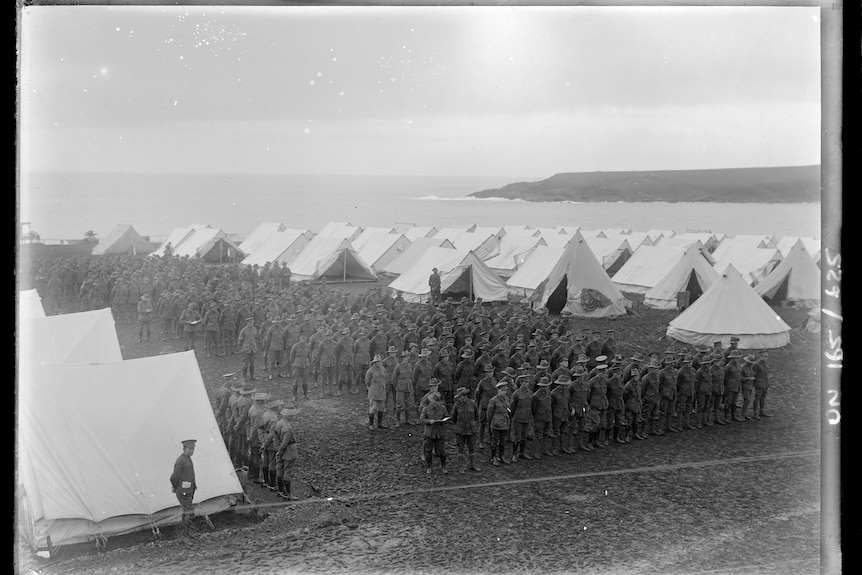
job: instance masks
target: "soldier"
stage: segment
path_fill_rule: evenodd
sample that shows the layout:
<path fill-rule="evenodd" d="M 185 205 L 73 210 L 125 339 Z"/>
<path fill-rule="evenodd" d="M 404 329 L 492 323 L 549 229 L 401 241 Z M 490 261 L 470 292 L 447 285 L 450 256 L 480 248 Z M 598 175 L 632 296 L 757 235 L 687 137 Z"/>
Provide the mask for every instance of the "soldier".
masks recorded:
<path fill-rule="evenodd" d="M 438 393 L 434 393 L 429 397 L 430 403 L 422 409 L 419 420 L 424 426 L 423 436 L 424 442 L 424 452 L 426 467 L 426 473 L 430 475 L 432 471 L 432 458 L 435 453 L 440 459 L 443 474 L 447 474 L 445 446 L 445 424 L 449 419 L 447 410 L 442 401 L 442 396 Z"/>
<path fill-rule="evenodd" d="M 227 436 L 225 440 L 226 446 L 230 457 L 236 467 L 237 465 L 234 459 L 238 437 L 234 429 L 236 421 L 234 417 L 236 403 L 240 398 L 243 385 L 237 381 L 234 381 L 231 386 L 231 394 L 227 402 L 227 417 L 226 422 Z"/>
<path fill-rule="evenodd" d="M 596 367 L 597 371 L 596 375 L 588 380 L 590 389 L 588 402 L 589 406 L 590 429 L 591 429 L 589 442 L 592 447 L 606 448 L 609 445 L 608 440 L 609 430 L 607 424 L 607 410 L 609 404 L 607 394 L 607 382 L 605 374 L 608 367 L 607 364 L 598 364 Z"/>
<path fill-rule="evenodd" d="M 125 318 L 125 312 L 128 287 L 124 277 L 121 277 L 113 286 L 110 293 L 111 303 L 111 308 L 116 324 L 126 323 Z M 46 294 L 46 300 L 51 301 L 47 296 Z"/>
<path fill-rule="evenodd" d="M 754 400 L 754 418 L 758 420 L 762 417 L 771 417 L 772 415 L 766 411 L 766 399 L 768 388 L 768 378 L 769 374 L 768 357 L 768 350 L 760 350 L 759 354 L 759 358 L 754 367 L 755 378 L 754 383 L 754 389 L 755 393 Z"/>
<path fill-rule="evenodd" d="M 739 337 L 733 335 L 730 339 L 730 346 L 726 349 L 722 351 L 722 355 L 726 366 L 727 365 L 727 361 L 731 353 L 735 351 L 739 352 L 741 358 L 741 351 L 738 350 Z"/>
<path fill-rule="evenodd" d="M 570 388 L 570 399 L 569 403 L 571 419 L 570 427 L 571 435 L 578 435 L 578 447 L 584 451 L 592 451 L 592 447 L 586 439 L 591 429 L 589 423 L 588 413 L 589 385 L 586 379 L 586 370 L 584 366 L 585 360 L 584 363 L 577 363 L 571 373 L 572 381 Z"/>
<path fill-rule="evenodd" d="M 196 439 L 182 440 L 183 451 L 174 464 L 174 470 L 170 477 L 172 488 L 182 508 L 182 517 L 180 526 L 178 530 L 178 537 L 184 541 L 188 535 L 188 531 L 194 516 L 193 498 L 197 487 L 195 477 L 194 465 L 191 459 L 196 446 Z"/>
<path fill-rule="evenodd" d="M 381 429 L 389 428 L 384 423 L 383 419 L 386 411 L 386 398 L 387 376 L 386 370 L 383 364 L 383 359 L 381 355 L 377 353 L 371 361 L 370 366 L 365 375 L 364 382 L 367 392 L 367 397 L 369 404 L 369 430 L 375 430 L 375 415 L 376 417 L 376 428 Z"/>
<path fill-rule="evenodd" d="M 138 343 L 142 342 L 143 334 L 146 333 L 146 340 L 151 343 L 150 326 L 153 309 L 150 294 L 143 294 L 137 304 L 138 334 Z"/>
<path fill-rule="evenodd" d="M 610 357 L 614 357 L 617 352 L 617 346 L 614 334 L 615 334 L 614 330 L 607 330 L 607 337 L 603 343 L 602 347 L 601 354 Z"/>
<path fill-rule="evenodd" d="M 261 439 L 259 433 L 259 429 L 265 409 L 264 402 L 270 398 L 269 392 L 264 391 L 256 391 L 251 396 L 252 404 L 249 408 L 248 413 L 248 422 L 246 428 L 247 442 L 249 453 L 249 473 L 254 482 L 259 482 L 261 470 Z"/>
<path fill-rule="evenodd" d="M 282 400 L 269 400 L 264 403 L 265 410 L 262 415 L 257 429 L 261 462 L 261 470 L 262 478 L 259 482 L 263 486 L 274 492 L 277 488 L 276 472 L 275 449 L 272 443 L 272 430 L 279 417 L 279 412 L 284 403 Z"/>
<path fill-rule="evenodd" d="M 561 375 L 565 375 L 569 379 L 571 371 L 569 367 L 569 362 L 567 357 L 560 357 L 556 368 L 550 375 L 552 382 L 555 382 Z"/>
<path fill-rule="evenodd" d="M 183 336 L 185 343 L 185 350 L 195 350 L 195 337 L 197 325 L 201 320 L 200 314 L 196 311 L 194 302 L 187 303 L 186 308 L 179 317 L 178 321 L 182 328 Z"/>
<path fill-rule="evenodd" d="M 401 416 L 404 415 L 404 423 L 407 425 L 414 425 L 415 421 L 412 416 L 414 403 L 413 392 L 413 377 L 414 365 L 410 360 L 410 353 L 407 351 L 401 351 L 401 361 L 395 367 L 392 374 L 392 385 L 395 390 L 395 422 L 394 427 L 399 429 L 401 422 Z"/>
<path fill-rule="evenodd" d="M 600 339 L 601 332 L 597 331 L 593 331 L 588 342 L 585 344 L 585 353 L 588 357 L 588 361 L 586 366 L 589 371 L 598 365 L 598 361 L 597 357 L 604 354 L 602 353 L 603 343 Z"/>
<path fill-rule="evenodd" d="M 387 350 L 387 356 L 382 360 L 382 364 L 386 372 L 387 379 L 386 382 L 386 408 L 388 409 L 391 401 L 392 409 L 393 414 L 396 409 L 396 396 L 392 378 L 395 368 L 399 364 L 398 350 L 394 345 L 390 345 Z"/>
<path fill-rule="evenodd" d="M 623 397 L 626 413 L 626 431 L 625 442 L 630 443 L 633 437 L 639 440 L 644 440 L 648 437 L 644 432 L 642 424 L 642 404 L 640 378 L 640 372 L 637 367 L 629 371 L 629 378 L 623 388 Z"/>
<path fill-rule="evenodd" d="M 293 400 L 295 405 L 298 395 L 298 390 L 301 384 L 304 399 L 309 399 L 308 392 L 308 373 L 311 362 L 311 350 L 308 341 L 308 336 L 304 333 L 300 333 L 298 342 L 293 345 L 290 350 L 289 357 L 293 372 L 293 381 L 294 385 L 293 394 Z"/>
<path fill-rule="evenodd" d="M 203 323 L 206 357 L 211 357 L 212 352 L 217 352 L 220 324 L 219 326 L 220 314 L 216 301 L 213 301 L 208 304 L 205 312 L 203 316 Z"/>
<path fill-rule="evenodd" d="M 266 351 L 266 367 L 268 380 L 273 380 L 274 375 L 279 378 L 285 378 L 281 372 L 282 358 L 285 354 L 284 335 L 285 331 L 284 326 L 285 323 L 281 316 L 276 316 L 264 337 L 263 347 Z"/>
<path fill-rule="evenodd" d="M 464 351 L 460 354 L 461 359 L 458 363 L 455 369 L 453 387 L 465 387 L 472 390 L 475 389 L 477 381 L 474 360 L 474 353 L 471 348 L 465 346 Z M 444 399 L 449 405 L 449 399 L 444 394 Z M 452 398 L 454 402 L 454 395 Z"/>
<path fill-rule="evenodd" d="M 710 408 L 713 412 L 713 421 L 721 425 L 727 424 L 724 417 L 724 408 L 723 404 L 725 391 L 724 382 L 724 369 L 722 365 L 723 355 L 717 350 L 712 356 L 711 370 L 712 384 L 712 390 Z"/>
<path fill-rule="evenodd" d="M 752 405 L 752 401 L 754 393 L 754 389 L 755 373 L 754 366 L 758 361 L 754 354 L 749 354 L 744 357 L 741 369 L 741 386 L 743 402 L 742 411 L 742 417 L 747 421 L 753 419 L 749 413 L 749 409 Z"/>
<path fill-rule="evenodd" d="M 371 351 L 371 342 L 367 331 L 364 327 L 360 327 L 353 345 L 353 363 L 354 375 L 353 382 L 351 386 L 351 393 L 358 393 L 359 389 L 364 383 L 364 376 L 368 369 L 372 358 Z"/>
<path fill-rule="evenodd" d="M 490 442 L 491 448 L 491 464 L 498 467 L 502 461 L 509 463 L 505 456 L 505 446 L 510 427 L 510 419 L 509 398 L 507 397 L 508 389 L 506 382 L 501 381 L 496 384 L 497 395 L 489 400 L 485 416 L 489 423 L 491 434 Z"/>
<path fill-rule="evenodd" d="M 530 389 L 529 378 L 520 378 L 519 387 L 514 393 L 510 402 L 511 420 L 511 431 L 513 447 L 512 450 L 512 463 L 516 463 L 519 457 L 529 460 L 534 459 L 530 453 L 525 453 L 526 442 L 528 431 L 532 426 L 532 393 Z"/>
<path fill-rule="evenodd" d="M 239 314 L 235 300 L 229 300 L 221 311 L 219 320 L 220 330 L 219 328 L 220 339 L 219 344 L 223 352 L 219 355 L 223 357 L 227 355 L 229 348 L 232 355 L 237 353 L 236 344 L 236 339 L 237 335 L 236 331 Z"/>
<path fill-rule="evenodd" d="M 223 374 L 223 382 L 222 386 L 218 388 L 214 396 L 213 405 L 214 412 L 217 423 L 224 440 L 227 444 L 228 434 L 227 423 L 229 415 L 228 410 L 228 401 L 231 395 L 231 386 L 237 384 L 236 377 L 236 373 Z"/>
<path fill-rule="evenodd" d="M 642 407 L 642 415 L 644 422 L 644 434 L 651 433 L 655 435 L 664 435 L 664 432 L 659 422 L 659 386 L 658 371 L 660 366 L 655 358 L 652 358 L 647 365 L 647 373 L 641 377 Z"/>
<path fill-rule="evenodd" d="M 666 430 L 672 432 L 678 432 L 681 430 L 673 425 L 673 418 L 675 411 L 676 389 L 676 375 L 673 366 L 674 357 L 670 355 L 666 355 L 664 359 L 664 367 L 658 372 L 660 394 L 659 415 L 658 426 L 666 425 Z"/>
<path fill-rule="evenodd" d="M 490 441 L 490 433 L 489 422 L 486 416 L 486 411 L 487 405 L 491 398 L 496 395 L 496 383 L 493 378 L 495 367 L 490 364 L 486 364 L 483 369 L 483 376 L 477 384 L 473 394 L 473 398 L 477 404 L 479 410 L 478 433 L 478 445 L 479 449 L 484 449 L 484 439 L 486 430 L 488 431 L 489 443 Z"/>
<path fill-rule="evenodd" d="M 351 387 L 351 378 L 354 362 L 354 341 L 350 334 L 350 328 L 344 327 L 341 331 L 341 337 L 338 339 L 336 348 L 337 360 L 337 370 L 338 385 L 336 393 L 337 397 L 341 395 L 343 388 L 346 393 Z"/>
<path fill-rule="evenodd" d="M 329 397 L 333 396 L 333 389 L 336 384 L 337 354 L 338 346 L 333 334 L 332 330 L 327 328 L 325 332 L 324 337 L 320 342 L 314 352 L 314 359 L 318 363 L 320 371 L 320 398 Z"/>
<path fill-rule="evenodd" d="M 258 379 L 254 377 L 255 362 L 255 358 L 258 348 L 258 343 L 257 330 L 254 325 L 254 319 L 251 315 L 245 318 L 245 325 L 239 333 L 238 342 L 240 352 L 243 356 L 243 376 L 246 381 L 255 381 Z"/>
<path fill-rule="evenodd" d="M 276 461 L 277 465 L 276 476 L 279 496 L 286 500 L 296 500 L 299 498 L 291 494 L 291 484 L 294 473 L 295 464 L 298 458 L 295 431 L 288 418 L 297 415 L 300 411 L 294 407 L 290 407 L 280 410 L 280 418 L 274 426 L 274 436 L 280 440 L 272 442 L 276 448 Z"/>
<path fill-rule="evenodd" d="M 160 294 L 156 307 L 156 311 L 161 321 L 161 331 L 162 341 L 167 340 L 169 335 L 172 336 L 174 332 L 173 304 L 170 293 L 165 291 Z"/>
<path fill-rule="evenodd" d="M 236 439 L 233 459 L 237 467 L 248 466 L 249 462 L 248 452 L 248 440 L 247 425 L 249 421 L 249 410 L 252 404 L 251 395 L 258 390 L 251 384 L 244 384 L 240 390 L 240 395 L 233 405 L 233 420 L 234 422 L 232 430 Z"/>
<path fill-rule="evenodd" d="M 478 429 L 479 408 L 476 402 L 469 397 L 470 390 L 465 387 L 460 387 L 456 392 L 452 412 L 451 421 L 454 427 L 459 473 L 464 475 L 467 467 L 464 460 L 464 446 L 467 446 L 467 456 L 470 470 L 479 471 L 475 463 L 475 435 Z"/>
<path fill-rule="evenodd" d="M 524 342 L 516 342 L 514 345 L 513 351 L 508 361 L 508 367 L 511 367 L 518 371 L 526 360 L 523 351 L 525 347 Z"/>
<path fill-rule="evenodd" d="M 695 388 L 697 395 L 698 407 L 697 428 L 700 429 L 704 426 L 711 427 L 714 425 L 710 418 L 711 399 L 712 387 L 712 375 L 711 370 L 712 358 L 708 355 L 703 355 L 700 360 L 700 366 L 695 374 Z"/>
<path fill-rule="evenodd" d="M 533 434 L 532 449 L 534 459 L 541 459 L 541 455 L 552 456 L 556 455 L 550 448 L 549 440 L 552 430 L 552 398 L 549 390 L 550 382 L 548 376 L 541 376 L 536 385 L 536 391 L 532 394 L 531 407 L 531 417 L 533 424 Z"/>
<path fill-rule="evenodd" d="M 691 422 L 691 414 L 693 398 L 695 394 L 695 373 L 692 368 L 693 358 L 691 355 L 686 355 L 682 361 L 682 367 L 676 372 L 677 412 L 677 425 L 679 429 L 687 428 L 690 429 L 697 429 Z"/>
<path fill-rule="evenodd" d="M 551 437 L 555 439 L 551 446 L 551 450 L 555 455 L 561 453 L 571 454 L 573 451 L 570 446 L 570 435 L 569 428 L 570 410 L 569 406 L 570 398 L 570 388 L 571 380 L 568 373 L 559 373 L 553 382 L 554 388 L 551 392 L 551 405 L 552 427 Z"/>
<path fill-rule="evenodd" d="M 622 372 L 622 360 L 614 359 L 612 364 L 610 377 L 607 378 L 607 396 L 608 400 L 607 421 L 608 428 L 612 433 L 612 440 L 617 443 L 626 443 L 625 439 L 627 435 L 626 427 L 627 423 L 625 416 L 625 403 L 623 397 L 624 387 L 621 376 Z"/>
<path fill-rule="evenodd" d="M 738 413 L 736 404 L 741 390 L 741 369 L 737 362 L 742 356 L 741 352 L 737 349 L 732 349 L 726 356 L 726 364 L 724 368 L 724 382 L 725 392 L 724 396 L 725 410 L 725 416 L 727 421 L 745 421 Z"/>
<path fill-rule="evenodd" d="M 455 383 L 455 367 L 450 360 L 448 351 L 445 350 L 440 352 L 440 359 L 436 365 L 432 368 L 432 377 L 439 381 L 439 390 L 443 399 L 452 396 Z"/>

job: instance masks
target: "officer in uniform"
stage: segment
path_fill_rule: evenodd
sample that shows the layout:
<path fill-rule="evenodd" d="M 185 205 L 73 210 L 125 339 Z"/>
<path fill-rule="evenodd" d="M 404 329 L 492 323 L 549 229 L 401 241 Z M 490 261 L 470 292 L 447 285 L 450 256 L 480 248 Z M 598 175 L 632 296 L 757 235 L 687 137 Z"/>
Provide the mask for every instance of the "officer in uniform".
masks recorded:
<path fill-rule="evenodd" d="M 534 459 L 541 459 L 542 455 L 550 456 L 557 455 L 550 450 L 549 440 L 552 430 L 552 398 L 549 390 L 550 382 L 548 376 L 541 376 L 536 384 L 536 391 L 532 394 L 531 407 L 531 416 L 533 424 L 533 431 L 532 450 Z"/>
<path fill-rule="evenodd" d="M 176 496 L 182 509 L 182 517 L 178 532 L 178 538 L 185 540 L 189 535 L 188 531 L 194 516 L 193 498 L 197 487 L 192 457 L 196 446 L 196 440 L 188 439 L 181 442 L 183 448 L 182 453 L 175 462 L 173 472 L 170 477 L 170 482 L 172 486 L 172 491 Z"/>
<path fill-rule="evenodd" d="M 489 400 L 485 415 L 490 427 L 491 433 L 490 443 L 491 447 L 491 463 L 495 466 L 499 466 L 501 462 L 508 462 L 505 457 L 505 451 L 506 439 L 508 435 L 510 426 L 510 412 L 508 393 L 508 386 L 506 382 L 501 381 L 496 384 L 497 395 Z"/>
<path fill-rule="evenodd" d="M 768 350 L 760 350 L 759 354 L 759 358 L 754 367 L 755 378 L 754 383 L 755 394 L 754 401 L 754 418 L 759 420 L 762 417 L 771 417 L 770 413 L 766 411 L 766 400 L 768 388 L 769 367 L 768 364 Z"/>

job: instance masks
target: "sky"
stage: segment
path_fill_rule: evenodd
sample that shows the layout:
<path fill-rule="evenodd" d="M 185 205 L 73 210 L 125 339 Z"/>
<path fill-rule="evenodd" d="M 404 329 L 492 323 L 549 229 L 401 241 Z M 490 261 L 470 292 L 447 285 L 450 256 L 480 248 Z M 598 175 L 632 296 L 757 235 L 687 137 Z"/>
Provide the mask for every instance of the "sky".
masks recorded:
<path fill-rule="evenodd" d="M 36 171 L 446 175 L 451 176 L 549 176 L 558 172 L 683 169 L 820 164 L 820 8 L 814 7 L 503 7 L 29 6 L 21 15 L 19 86 L 19 169 Z"/>

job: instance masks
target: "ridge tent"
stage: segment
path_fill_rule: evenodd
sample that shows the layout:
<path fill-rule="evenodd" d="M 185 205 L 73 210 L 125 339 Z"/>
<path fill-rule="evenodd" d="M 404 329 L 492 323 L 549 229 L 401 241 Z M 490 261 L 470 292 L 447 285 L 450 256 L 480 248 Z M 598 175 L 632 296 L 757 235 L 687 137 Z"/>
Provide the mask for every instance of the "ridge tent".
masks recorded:
<path fill-rule="evenodd" d="M 728 237 L 721 241 L 713 252 L 713 257 L 717 260 L 721 258 L 726 250 L 734 246 L 753 248 L 773 248 L 777 249 L 777 244 L 775 239 L 771 236 L 747 235 L 740 235 L 732 237 Z"/>
<path fill-rule="evenodd" d="M 307 280 L 311 282 L 324 277 L 329 281 L 343 282 L 350 281 L 375 281 L 379 278 L 367 262 L 363 260 L 353 248 L 349 241 L 342 238 L 316 235 L 297 256 L 290 265 L 292 279 L 299 281 Z"/>
<path fill-rule="evenodd" d="M 640 232 L 634 231 L 626 235 L 626 240 L 634 253 L 641 245 L 645 245 L 650 246 L 655 245 L 653 241 L 645 232 Z"/>
<path fill-rule="evenodd" d="M 430 226 L 426 226 L 420 227 L 416 225 L 405 230 L 403 234 L 412 242 L 420 238 L 433 238 L 438 231 L 436 227 Z"/>
<path fill-rule="evenodd" d="M 661 229 L 651 229 L 646 231 L 646 235 L 652 240 L 654 244 L 662 237 L 670 238 L 674 237 L 675 233 L 673 230 Z"/>
<path fill-rule="evenodd" d="M 555 235 L 568 235 L 565 229 L 560 227 L 538 227 L 534 228 L 530 228 L 538 232 L 538 236 Z"/>
<path fill-rule="evenodd" d="M 699 344 L 712 346 L 714 341 L 721 341 L 723 345 L 728 346 L 733 335 L 739 337 L 738 347 L 742 349 L 770 349 L 782 347 L 789 343 L 791 329 L 746 282 L 731 263 L 716 282 L 693 304 L 670 322 L 667 331 L 667 336 L 689 345 Z"/>
<path fill-rule="evenodd" d="M 607 238 L 584 238 L 590 248 L 609 276 L 613 276 L 632 255 L 633 251 L 627 241 L 627 235 L 618 234 Z"/>
<path fill-rule="evenodd" d="M 415 303 L 427 302 L 430 296 L 430 289 L 428 280 L 433 268 L 437 266 L 441 279 L 441 294 L 447 294 L 453 297 L 465 296 L 471 299 L 480 298 L 484 301 L 508 301 L 506 283 L 491 270 L 471 251 L 436 247 L 429 247 L 414 263 L 411 267 L 388 285 L 394 297 L 400 291 L 405 301 Z"/>
<path fill-rule="evenodd" d="M 402 234 L 396 234 L 385 232 L 380 232 L 366 237 L 365 241 L 357 251 L 360 257 L 372 267 L 375 271 L 381 271 L 389 263 L 396 258 L 408 248 L 413 243 Z"/>
<path fill-rule="evenodd" d="M 179 244 L 173 246 L 173 252 L 175 256 L 192 258 L 197 257 L 199 248 L 211 240 L 220 237 L 226 237 L 226 233 L 219 229 L 208 227 L 200 227 L 191 231 Z"/>
<path fill-rule="evenodd" d="M 123 224 L 118 224 L 106 237 L 102 238 L 92 251 L 92 255 L 131 254 L 148 254 L 156 250 L 152 243 L 142 237 L 131 225 Z"/>
<path fill-rule="evenodd" d="M 645 294 L 644 305 L 652 308 L 669 310 L 678 308 L 677 293 L 684 291 L 689 293 L 689 304 L 697 300 L 720 277 L 703 255 L 704 250 L 698 247 L 700 242 L 696 240 L 696 244 L 687 248 L 677 262 L 657 284 Z"/>
<path fill-rule="evenodd" d="M 151 255 L 154 256 L 164 256 L 166 246 L 169 242 L 175 255 L 177 247 L 197 230 L 209 228 L 209 225 L 195 224 L 191 226 L 180 228 L 174 228 L 163 244 L 158 247 Z"/>
<path fill-rule="evenodd" d="M 22 290 L 18 292 L 18 315 L 19 321 L 32 318 L 42 318 L 46 317 L 41 298 L 35 288 L 30 290 Z"/>
<path fill-rule="evenodd" d="M 444 228 L 433 237 L 447 239 L 454 245 L 456 249 L 465 251 L 473 251 L 478 258 L 484 261 L 499 254 L 500 248 L 500 239 L 492 233 L 485 233 L 485 231 L 478 233 L 463 230 L 459 232 L 449 228 Z"/>
<path fill-rule="evenodd" d="M 257 226 L 245 240 L 238 245 L 238 249 L 247 254 L 252 254 L 274 233 L 278 231 L 283 231 L 288 228 L 284 223 L 278 222 L 272 222 L 268 223 L 262 223 Z"/>
<path fill-rule="evenodd" d="M 114 320 L 110 307 L 97 310 L 27 319 L 19 323 L 19 366 L 25 366 L 40 363 L 91 363 L 114 362 L 123 360 Z"/>
<path fill-rule="evenodd" d="M 632 229 L 622 228 L 605 228 L 601 230 L 606 238 L 611 238 L 615 236 L 622 235 L 627 235 L 631 233 Z"/>
<path fill-rule="evenodd" d="M 676 248 L 681 252 L 690 247 L 690 246 L 694 246 L 698 248 L 705 259 L 712 265 L 715 263 L 715 260 L 703 243 L 699 239 L 693 238 L 684 238 L 677 236 L 671 238 L 665 237 L 658 238 L 660 239 L 655 242 L 655 246 L 667 248 Z"/>
<path fill-rule="evenodd" d="M 243 259 L 240 263 L 251 266 L 256 265 L 262 266 L 269 262 L 277 264 L 285 263 L 288 267 L 298 255 L 310 242 L 311 234 L 308 230 L 286 229 L 271 234 L 254 252 Z"/>
<path fill-rule="evenodd" d="M 616 287 L 624 292 L 639 294 L 645 294 L 661 282 L 683 256 L 687 249 L 694 249 L 703 255 L 705 251 L 697 241 L 691 248 L 686 248 L 663 246 L 642 246 L 636 250 L 632 256 L 617 272 L 614 276 L 613 281 Z M 706 259 L 707 263 L 711 265 L 710 261 Z"/>
<path fill-rule="evenodd" d="M 381 271 L 388 275 L 400 275 L 406 271 L 431 247 L 436 247 L 454 250 L 454 245 L 448 240 L 443 238 L 425 237 L 419 237 L 412 242 L 406 249 L 384 266 Z"/>
<path fill-rule="evenodd" d="M 718 241 L 713 233 L 705 232 L 684 232 L 682 233 L 675 233 L 672 238 L 663 237 L 656 245 L 661 245 L 669 241 L 669 245 L 678 244 L 686 247 L 699 241 L 708 252 L 712 252 L 717 247 Z"/>
<path fill-rule="evenodd" d="M 548 235 L 544 234 L 541 237 L 545 240 L 546 244 L 550 247 L 563 248 L 568 244 L 573 237 L 573 234 L 552 234 Z"/>
<path fill-rule="evenodd" d="M 485 260 L 485 264 L 502 278 L 510 277 L 528 258 L 531 252 L 538 246 L 547 246 L 547 242 L 540 236 L 526 235 L 519 232 L 509 232 L 500 241 L 500 254 Z"/>
<path fill-rule="evenodd" d="M 182 451 L 181 441 L 192 437 L 199 441 L 193 460 L 200 486 L 195 494 L 196 515 L 207 515 L 223 511 L 241 499 L 243 491 L 221 435 L 193 351 L 107 363 L 85 364 L 44 364 L 27 366 L 21 373 L 19 393 L 18 473 L 16 487 L 17 527 L 24 540 L 35 550 L 88 541 L 181 522 L 181 509 L 168 481 L 175 461 Z"/>
<path fill-rule="evenodd" d="M 362 228 L 362 231 L 355 239 L 351 240 L 351 245 L 359 252 L 365 243 L 370 238 L 373 236 L 377 236 L 381 234 L 391 234 L 396 235 L 396 232 L 394 228 L 371 227 Z"/>
<path fill-rule="evenodd" d="M 480 235 L 493 235 L 497 240 L 501 240 L 506 234 L 506 230 L 502 227 L 488 227 L 474 226 L 473 229 L 469 229 L 469 233 Z"/>
<path fill-rule="evenodd" d="M 329 237 L 342 239 L 353 240 L 361 234 L 363 228 L 356 226 L 354 226 L 348 222 L 329 222 L 317 235 L 325 237 Z"/>
<path fill-rule="evenodd" d="M 510 288 L 529 290 L 533 309 L 547 308 L 553 312 L 567 310 L 577 317 L 612 317 L 626 314 L 623 295 L 616 288 L 580 233 L 576 232 L 561 253 L 554 248 L 538 247 L 524 265 L 508 282 Z M 556 260 L 548 271 L 546 266 L 555 256 Z M 544 258 L 533 265 L 533 260 L 537 257 Z"/>
<path fill-rule="evenodd" d="M 197 248 L 195 257 L 199 257 L 208 263 L 239 263 L 245 256 L 236 243 L 226 236 L 220 237 L 214 237 Z"/>
<path fill-rule="evenodd" d="M 724 250 L 721 259 L 716 262 L 713 267 L 717 272 L 722 273 L 729 264 L 733 264 L 747 282 L 753 286 L 763 281 L 780 262 L 783 258 L 779 250 L 772 248 L 750 248 L 734 245 Z"/>
<path fill-rule="evenodd" d="M 526 298 L 531 298 L 539 287 L 543 288 L 549 275 L 565 253 L 565 246 L 537 246 L 526 260 L 506 281 L 510 296 L 515 299 Z"/>
<path fill-rule="evenodd" d="M 755 286 L 755 292 L 771 303 L 787 302 L 798 302 L 808 307 L 819 307 L 820 299 L 821 270 L 817 267 L 801 240 L 797 240 L 792 249 L 787 255 L 763 281 Z"/>

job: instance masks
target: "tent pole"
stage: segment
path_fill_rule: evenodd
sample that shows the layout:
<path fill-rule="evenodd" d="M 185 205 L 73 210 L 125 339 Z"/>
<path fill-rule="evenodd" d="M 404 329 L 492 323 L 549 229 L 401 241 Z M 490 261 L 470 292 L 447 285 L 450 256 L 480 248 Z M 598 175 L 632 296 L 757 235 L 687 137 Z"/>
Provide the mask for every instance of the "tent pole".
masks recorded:
<path fill-rule="evenodd" d="M 470 273 L 468 285 L 469 285 L 469 293 L 470 299 L 472 302 L 473 298 L 472 279 L 472 266 L 470 266 Z"/>
<path fill-rule="evenodd" d="M 345 249 L 344 252 L 343 273 L 343 283 L 346 283 L 346 272 L 347 260 L 346 256 L 347 252 Z"/>

